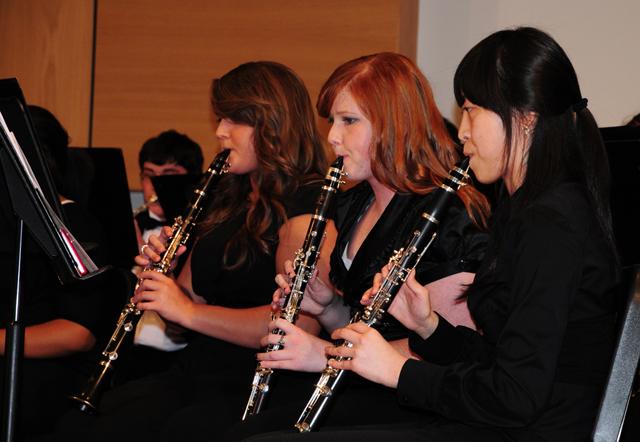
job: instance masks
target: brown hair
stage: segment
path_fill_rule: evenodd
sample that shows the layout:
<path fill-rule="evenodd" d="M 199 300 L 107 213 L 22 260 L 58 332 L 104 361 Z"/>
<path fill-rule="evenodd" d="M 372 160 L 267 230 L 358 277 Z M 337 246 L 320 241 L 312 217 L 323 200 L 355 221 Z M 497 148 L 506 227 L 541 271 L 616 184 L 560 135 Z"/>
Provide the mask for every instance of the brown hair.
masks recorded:
<path fill-rule="evenodd" d="M 271 245 L 277 242 L 277 228 L 287 219 L 283 202 L 284 198 L 293 194 L 299 186 L 315 179 L 320 179 L 326 171 L 327 164 L 326 153 L 316 126 L 312 105 L 307 91 L 301 79 L 289 68 L 279 63 L 262 61 L 242 64 L 212 83 L 211 101 L 214 113 L 220 118 L 227 118 L 236 123 L 246 124 L 254 129 L 253 141 L 259 169 L 249 175 L 228 175 L 223 178 L 217 197 L 200 231 L 207 231 L 247 209 L 244 226 L 228 241 L 223 264 L 228 268 L 238 268 L 257 251 L 269 253 Z M 229 257 L 230 249 L 237 251 L 238 256 Z M 252 199 L 248 199 L 253 190 Z"/>
<path fill-rule="evenodd" d="M 337 68 L 322 87 L 317 103 L 318 114 L 327 119 L 334 100 L 342 90 L 349 92 L 372 125 L 373 139 L 371 150 L 371 169 L 376 179 L 385 185 L 399 192 L 425 194 L 433 190 L 442 183 L 459 158 L 455 143 L 450 138 L 443 119 L 435 104 L 429 83 L 415 64 L 407 57 L 394 53 L 379 53 L 358 58 L 345 63 Z M 472 219 L 478 224 L 485 226 L 489 206 L 485 197 L 471 186 L 465 186 L 458 193 Z"/>

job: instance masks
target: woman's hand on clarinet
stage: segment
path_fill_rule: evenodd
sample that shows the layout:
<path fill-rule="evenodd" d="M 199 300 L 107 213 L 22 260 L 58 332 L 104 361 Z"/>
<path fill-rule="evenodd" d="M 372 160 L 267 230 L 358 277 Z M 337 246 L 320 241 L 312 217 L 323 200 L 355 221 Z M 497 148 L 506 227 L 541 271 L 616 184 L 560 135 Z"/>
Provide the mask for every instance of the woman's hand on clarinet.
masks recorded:
<path fill-rule="evenodd" d="M 352 347 L 340 346 L 330 346 L 325 348 L 329 364 L 332 368 L 350 370 L 369 380 L 389 387 L 396 388 L 402 367 L 408 358 L 401 354 L 374 329 L 361 322 L 358 322 L 336 330 L 331 335 L 333 339 L 344 339 L 352 343 Z M 352 358 L 349 360 L 338 361 L 334 358 L 339 356 Z"/>
<path fill-rule="evenodd" d="M 136 263 L 143 268 L 145 268 L 152 263 L 156 263 L 160 261 L 164 252 L 165 252 L 167 243 L 173 234 L 172 228 L 168 226 L 163 226 L 159 235 L 151 235 L 146 243 L 141 247 L 140 252 L 134 259 Z M 186 250 L 186 246 L 180 246 L 176 254 L 177 257 L 183 254 Z M 172 263 L 172 268 L 175 267 L 175 262 Z"/>
<path fill-rule="evenodd" d="M 261 345 L 265 347 L 271 344 L 281 344 L 281 348 L 275 351 L 258 353 L 257 358 L 263 367 L 277 369 L 287 369 L 299 371 L 318 372 L 323 370 L 326 365 L 326 359 L 324 354 L 324 350 L 328 342 L 310 334 L 295 325 L 283 319 L 279 318 L 269 323 L 269 330 L 279 329 L 286 333 L 283 335 L 271 333 L 261 339 Z"/>
<path fill-rule="evenodd" d="M 171 278 L 159 272 L 153 271 L 144 271 L 139 276 L 140 283 L 132 300 L 136 305 L 139 310 L 148 310 L 155 311 L 166 320 L 188 328 L 189 318 L 193 315 L 194 303 L 177 283 Z"/>
<path fill-rule="evenodd" d="M 301 306 L 302 310 L 316 316 L 322 315 L 334 299 L 335 295 L 332 288 L 328 286 L 317 276 L 318 272 L 316 268 L 307 284 Z M 286 275 L 280 274 L 276 275 L 275 281 L 279 287 L 273 294 L 272 308 L 275 312 L 283 307 L 286 297 L 291 291 L 291 283 L 295 275 L 292 261 L 286 260 L 284 264 Z"/>
<path fill-rule="evenodd" d="M 393 315 L 397 319 L 406 327 L 415 332 L 424 339 L 428 338 L 435 331 L 439 320 L 438 316 L 432 308 L 428 289 L 416 281 L 415 276 L 415 272 L 411 271 L 407 279 L 398 292 L 388 309 L 389 314 Z M 365 292 L 361 300 L 362 305 L 369 305 L 373 297 L 379 289 L 383 280 L 389 274 L 389 267 L 388 265 L 383 268 L 381 273 L 377 273 L 374 278 L 373 286 Z"/>

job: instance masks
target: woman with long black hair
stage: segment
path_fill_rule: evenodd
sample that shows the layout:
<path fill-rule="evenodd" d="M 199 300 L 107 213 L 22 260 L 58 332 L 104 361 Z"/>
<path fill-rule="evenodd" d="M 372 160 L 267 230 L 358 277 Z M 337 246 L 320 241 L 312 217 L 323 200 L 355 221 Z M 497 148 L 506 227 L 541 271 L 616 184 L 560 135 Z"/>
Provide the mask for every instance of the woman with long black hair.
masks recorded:
<path fill-rule="evenodd" d="M 412 332 L 408 347 L 422 359 L 412 359 L 394 349 L 376 330 L 357 323 L 335 331 L 332 338 L 349 339 L 354 347 L 327 347 L 328 356 L 351 356 L 352 361 L 328 361 L 333 367 L 351 370 L 366 378 L 395 389 L 400 405 L 424 411 L 424 417 L 409 424 L 322 430 L 316 434 L 259 436 L 250 440 L 366 441 L 573 441 L 589 439 L 614 346 L 615 292 L 619 272 L 608 206 L 608 166 L 602 139 L 578 84 L 576 73 L 563 49 L 547 34 L 531 27 L 496 32 L 477 44 L 461 61 L 454 78 L 455 94 L 463 112 L 459 135 L 476 177 L 484 184 L 502 180 L 506 194 L 493 218 L 488 251 L 467 294 L 469 309 L 479 331 L 454 326 L 432 309 L 429 292 L 410 278 L 388 311 Z M 371 291 L 362 298 L 366 304 Z"/>

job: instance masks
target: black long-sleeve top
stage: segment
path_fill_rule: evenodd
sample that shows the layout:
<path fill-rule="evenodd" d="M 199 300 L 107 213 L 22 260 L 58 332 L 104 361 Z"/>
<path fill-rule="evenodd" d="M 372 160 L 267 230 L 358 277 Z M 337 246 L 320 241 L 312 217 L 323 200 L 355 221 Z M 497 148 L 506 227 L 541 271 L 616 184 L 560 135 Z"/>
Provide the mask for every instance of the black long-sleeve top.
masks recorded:
<path fill-rule="evenodd" d="M 436 192 L 425 195 L 396 193 L 358 250 L 349 269 L 345 266 L 342 257 L 361 216 L 374 198 L 373 191 L 367 182 L 363 182 L 340 195 L 335 217 L 338 234 L 336 244 L 331 256 L 331 280 L 342 293 L 345 304 L 350 306 L 354 313 L 362 308 L 360 301 L 362 294 L 372 285 L 374 276 L 388 261 L 395 251 L 404 246 L 412 234 L 420 215 L 433 203 Z M 461 199 L 452 198 L 439 227 L 436 238 L 415 269 L 417 280 L 422 284 L 427 284 L 442 278 L 461 272 L 475 272 L 481 261 L 487 244 L 488 235 L 477 227 L 471 220 Z M 385 315 L 376 327 L 388 340 L 406 338 L 408 333 L 407 329 L 391 316 Z"/>
<path fill-rule="evenodd" d="M 468 307 L 482 334 L 463 327 L 454 327 L 441 318 L 436 331 L 426 341 L 414 334 L 410 339 L 410 345 L 425 361 L 408 360 L 399 377 L 398 393 L 401 404 L 435 411 L 448 418 L 474 425 L 496 427 L 517 440 L 585 440 L 590 433 L 609 365 L 615 338 L 614 321 L 615 300 L 614 293 L 618 275 L 616 260 L 602 234 L 584 191 L 578 184 L 565 183 L 548 192 L 524 209 L 511 211 L 517 192 L 495 217 L 489 249 L 468 293 Z"/>

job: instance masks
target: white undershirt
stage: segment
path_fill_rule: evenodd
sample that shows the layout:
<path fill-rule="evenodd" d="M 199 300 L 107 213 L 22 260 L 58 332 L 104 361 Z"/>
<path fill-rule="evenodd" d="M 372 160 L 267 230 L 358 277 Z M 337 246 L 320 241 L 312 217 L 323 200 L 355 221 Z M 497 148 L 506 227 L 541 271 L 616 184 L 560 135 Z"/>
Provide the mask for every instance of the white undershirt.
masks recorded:
<path fill-rule="evenodd" d="M 347 270 L 349 270 L 352 264 L 353 260 L 348 258 L 348 251 L 349 243 L 347 243 L 342 255 L 342 260 Z"/>

